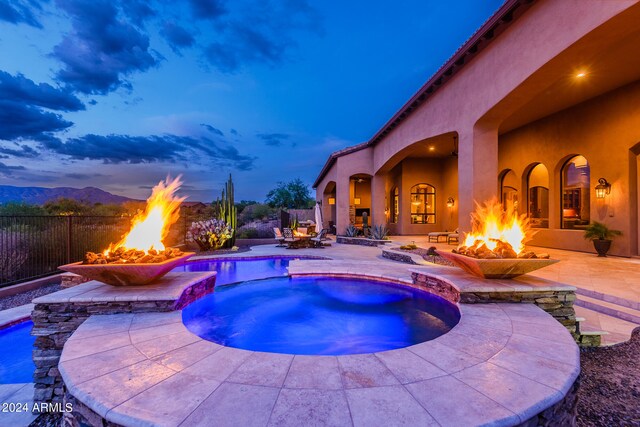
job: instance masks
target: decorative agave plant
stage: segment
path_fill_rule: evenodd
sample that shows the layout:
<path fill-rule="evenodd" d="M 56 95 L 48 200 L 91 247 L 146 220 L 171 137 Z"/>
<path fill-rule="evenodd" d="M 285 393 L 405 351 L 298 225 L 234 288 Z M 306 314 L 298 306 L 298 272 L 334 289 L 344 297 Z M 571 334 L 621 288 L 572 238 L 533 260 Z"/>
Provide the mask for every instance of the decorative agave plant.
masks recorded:
<path fill-rule="evenodd" d="M 386 240 L 388 239 L 389 229 L 385 226 L 387 225 L 374 225 L 372 228 L 371 234 L 371 238 L 375 240 Z"/>
<path fill-rule="evenodd" d="M 348 237 L 356 237 L 358 233 L 358 231 L 356 227 L 352 224 L 348 225 L 345 230 L 345 235 Z"/>

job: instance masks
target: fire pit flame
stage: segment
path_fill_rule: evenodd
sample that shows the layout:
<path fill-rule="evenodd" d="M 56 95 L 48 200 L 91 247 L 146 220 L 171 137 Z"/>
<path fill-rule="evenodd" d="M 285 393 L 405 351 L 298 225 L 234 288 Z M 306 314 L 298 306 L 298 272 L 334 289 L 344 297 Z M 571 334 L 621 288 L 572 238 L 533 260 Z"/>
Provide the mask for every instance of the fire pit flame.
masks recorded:
<path fill-rule="evenodd" d="M 130 231 L 116 244 L 111 244 L 104 254 L 106 256 L 120 248 L 143 251 L 147 254 L 151 251 L 161 251 L 166 250 L 163 241 L 168 233 L 170 228 L 179 218 L 179 207 L 186 197 L 176 197 L 175 194 L 182 184 L 181 175 L 172 180 L 168 176 L 165 181 L 161 181 L 153 188 L 151 196 L 148 198 L 145 210 L 134 217 Z"/>
<path fill-rule="evenodd" d="M 537 256 L 532 252 L 525 252 L 525 245 L 533 236 L 534 232 L 531 228 L 529 220 L 525 214 L 519 215 L 513 203 L 509 203 L 505 210 L 501 204 L 495 199 L 481 205 L 476 202 L 476 210 L 472 215 L 472 231 L 466 234 L 464 242 L 455 252 L 472 257 L 489 259 L 500 258 L 534 258 Z"/>

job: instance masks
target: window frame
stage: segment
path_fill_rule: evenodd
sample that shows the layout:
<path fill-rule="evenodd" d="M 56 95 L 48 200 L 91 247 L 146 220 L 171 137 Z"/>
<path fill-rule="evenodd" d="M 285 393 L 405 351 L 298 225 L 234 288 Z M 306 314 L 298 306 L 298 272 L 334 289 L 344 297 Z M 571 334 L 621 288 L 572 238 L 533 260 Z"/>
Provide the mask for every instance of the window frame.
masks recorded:
<path fill-rule="evenodd" d="M 410 223 L 417 225 L 431 225 L 436 223 L 436 205 L 436 190 L 435 186 L 425 182 L 416 184 L 410 188 Z M 415 206 L 420 206 L 420 204 L 414 206 L 414 196 L 418 197 L 419 196 L 423 199 L 422 206 L 424 212 L 413 212 Z M 427 191 L 423 192 L 415 191 L 422 188 L 419 186 L 426 186 Z M 432 196 L 433 204 L 431 208 L 428 203 L 430 195 Z M 422 217 L 422 222 L 417 222 L 416 217 Z"/>

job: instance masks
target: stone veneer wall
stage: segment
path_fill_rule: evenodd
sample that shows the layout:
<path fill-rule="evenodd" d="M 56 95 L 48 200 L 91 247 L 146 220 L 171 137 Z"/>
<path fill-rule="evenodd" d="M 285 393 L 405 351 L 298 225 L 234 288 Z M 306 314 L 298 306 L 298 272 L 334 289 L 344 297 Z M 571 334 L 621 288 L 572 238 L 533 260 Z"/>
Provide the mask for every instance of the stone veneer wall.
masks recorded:
<path fill-rule="evenodd" d="M 423 274 L 412 272 L 412 278 L 415 285 L 429 292 L 437 294 L 451 301 L 470 304 L 475 303 L 533 303 L 548 313 L 569 330 L 576 339 L 578 335 L 576 316 L 573 306 L 576 296 L 575 291 L 523 291 L 501 292 L 485 292 L 481 291 L 471 292 L 460 292 L 448 282 Z"/>
<path fill-rule="evenodd" d="M 361 237 L 357 237 L 337 236 L 336 239 L 337 243 L 346 244 L 365 246 L 371 246 L 375 247 L 379 245 L 383 245 L 390 242 L 390 240 L 375 240 L 367 238 Z"/>
<path fill-rule="evenodd" d="M 180 310 L 192 302 L 213 291 L 215 283 L 215 276 L 211 276 L 185 289 L 178 300 L 148 301 L 85 302 L 72 302 L 36 304 L 32 314 L 32 319 L 34 324 L 31 335 L 36 336 L 33 353 L 33 360 L 36 367 L 34 374 L 35 391 L 34 396 L 34 402 L 62 402 L 64 397 L 64 384 L 58 368 L 58 364 L 64 344 L 77 328 L 91 315 L 127 313 L 163 312 Z"/>
<path fill-rule="evenodd" d="M 382 250 L 382 256 L 393 261 L 405 263 L 410 264 L 417 264 L 412 258 L 410 255 L 387 250 Z"/>
<path fill-rule="evenodd" d="M 578 396 L 577 396 L 580 383 L 579 377 L 574 383 L 562 400 L 517 426 L 520 427 L 555 427 L 559 426 L 566 427 L 575 427 L 576 423 Z"/>

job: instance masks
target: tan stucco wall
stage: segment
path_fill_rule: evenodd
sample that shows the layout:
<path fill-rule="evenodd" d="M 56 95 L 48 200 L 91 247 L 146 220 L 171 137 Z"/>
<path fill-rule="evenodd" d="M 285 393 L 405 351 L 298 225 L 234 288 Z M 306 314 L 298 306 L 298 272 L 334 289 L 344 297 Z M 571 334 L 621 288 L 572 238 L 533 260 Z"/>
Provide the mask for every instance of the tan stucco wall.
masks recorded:
<path fill-rule="evenodd" d="M 526 207 L 526 170 L 532 164 L 538 162 L 546 165 L 550 175 L 549 186 L 550 228 L 539 232 L 532 243 L 543 246 L 593 252 L 593 246 L 582 238 L 582 230 L 560 230 L 561 214 L 561 197 L 560 178 L 561 168 L 567 158 L 577 154 L 585 156 L 590 164 L 590 196 L 591 220 L 603 222 L 613 228 L 623 231 L 624 236 L 615 240 L 611 253 L 626 256 L 632 255 L 630 234 L 637 232 L 632 220 L 631 206 L 636 206 L 637 191 L 630 191 L 630 148 L 640 141 L 640 81 L 624 87 L 517 129 L 499 137 L 499 169 L 512 169 L 521 180 L 517 183 L 522 205 Z M 605 177 L 612 185 L 611 194 L 603 200 L 596 199 L 595 188 L 599 177 Z"/>

